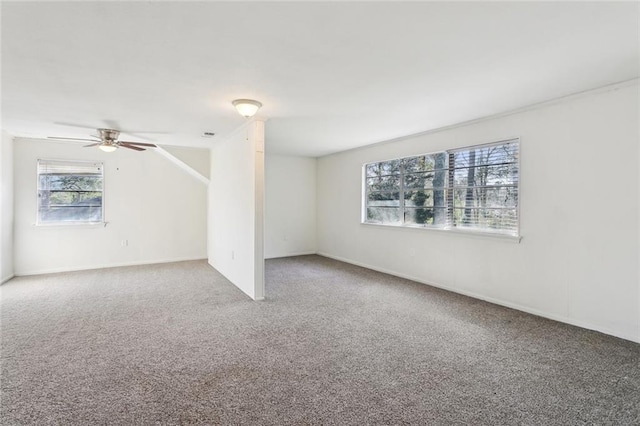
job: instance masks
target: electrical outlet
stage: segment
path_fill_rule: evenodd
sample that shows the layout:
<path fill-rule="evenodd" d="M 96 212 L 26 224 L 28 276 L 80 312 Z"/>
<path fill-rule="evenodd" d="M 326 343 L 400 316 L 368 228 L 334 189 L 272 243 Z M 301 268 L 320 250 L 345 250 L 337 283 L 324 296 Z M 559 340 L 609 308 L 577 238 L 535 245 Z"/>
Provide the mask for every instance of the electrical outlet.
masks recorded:
<path fill-rule="evenodd" d="M 124 247 L 128 246 L 128 240 L 124 239 L 126 240 L 122 240 L 121 242 L 121 246 Z"/>

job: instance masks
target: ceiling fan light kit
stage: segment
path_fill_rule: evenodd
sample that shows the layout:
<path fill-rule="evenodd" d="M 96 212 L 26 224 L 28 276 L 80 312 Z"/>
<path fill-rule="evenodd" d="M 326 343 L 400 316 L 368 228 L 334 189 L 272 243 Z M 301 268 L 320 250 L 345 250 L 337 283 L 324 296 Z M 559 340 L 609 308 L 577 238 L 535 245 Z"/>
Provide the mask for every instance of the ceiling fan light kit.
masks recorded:
<path fill-rule="evenodd" d="M 239 99 L 232 101 L 233 105 L 240 114 L 246 118 L 249 118 L 256 114 L 258 110 L 263 106 L 259 101 L 248 99 Z"/>
<path fill-rule="evenodd" d="M 98 146 L 99 148 L 100 149 L 105 152 L 111 152 L 115 151 L 118 147 L 117 145 L 113 144 L 103 143 Z"/>

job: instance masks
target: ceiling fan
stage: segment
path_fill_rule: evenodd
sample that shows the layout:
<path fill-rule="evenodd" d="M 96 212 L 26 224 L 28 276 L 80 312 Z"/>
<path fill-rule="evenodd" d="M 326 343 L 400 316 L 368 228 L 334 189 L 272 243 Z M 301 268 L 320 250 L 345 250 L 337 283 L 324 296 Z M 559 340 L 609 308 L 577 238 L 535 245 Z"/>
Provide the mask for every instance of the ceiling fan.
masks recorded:
<path fill-rule="evenodd" d="M 117 140 L 120 134 L 119 130 L 101 128 L 97 129 L 98 136 L 91 135 L 92 139 L 79 138 L 61 137 L 47 137 L 50 139 L 66 140 L 89 141 L 94 143 L 87 145 L 83 147 L 90 147 L 97 146 L 102 150 L 106 152 L 112 152 L 121 147 L 122 147 L 138 151 L 144 151 L 146 147 L 156 147 L 156 144 Z"/>

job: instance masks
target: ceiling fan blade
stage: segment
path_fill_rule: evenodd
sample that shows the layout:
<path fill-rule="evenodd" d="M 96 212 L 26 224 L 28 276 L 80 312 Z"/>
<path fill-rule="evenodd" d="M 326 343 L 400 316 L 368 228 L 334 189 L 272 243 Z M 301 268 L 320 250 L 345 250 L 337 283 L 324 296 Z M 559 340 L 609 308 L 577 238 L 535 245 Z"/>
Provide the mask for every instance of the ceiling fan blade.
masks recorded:
<path fill-rule="evenodd" d="M 124 134 L 136 137 L 144 138 L 146 137 L 141 135 L 154 135 L 152 134 L 161 135 L 171 134 L 168 132 L 155 131 L 133 130 L 134 131 L 126 130 L 122 130 L 121 133 Z"/>
<path fill-rule="evenodd" d="M 130 145 L 126 143 L 119 143 L 118 145 L 122 147 L 138 151 L 143 151 L 146 149 L 131 145 Z"/>
<path fill-rule="evenodd" d="M 82 146 L 84 147 L 91 147 L 101 145 L 100 141 L 99 143 L 95 143 L 87 145 Z"/>
<path fill-rule="evenodd" d="M 156 147 L 156 145 L 155 144 L 147 143 L 136 142 L 126 141 L 118 141 L 122 144 L 138 145 L 143 146 Z"/>
<path fill-rule="evenodd" d="M 79 138 L 61 137 L 50 137 L 49 135 L 48 139 L 65 140 L 69 140 L 86 141 L 95 142 L 95 140 L 93 139 Z"/>

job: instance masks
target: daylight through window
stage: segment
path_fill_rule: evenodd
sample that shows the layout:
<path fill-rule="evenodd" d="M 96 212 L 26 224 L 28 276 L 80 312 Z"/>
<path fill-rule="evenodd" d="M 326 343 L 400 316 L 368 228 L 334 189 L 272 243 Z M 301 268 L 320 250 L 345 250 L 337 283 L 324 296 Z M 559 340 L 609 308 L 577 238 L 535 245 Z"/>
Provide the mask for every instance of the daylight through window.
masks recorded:
<path fill-rule="evenodd" d="M 103 164 L 98 162 L 38 160 L 38 210 L 37 223 L 41 225 L 62 224 L 91 224 L 103 222 Z"/>
<path fill-rule="evenodd" d="M 367 164 L 364 168 L 365 180 L 364 223 L 430 227 L 445 229 L 464 229 L 518 235 L 519 139 L 508 141 Z"/>

